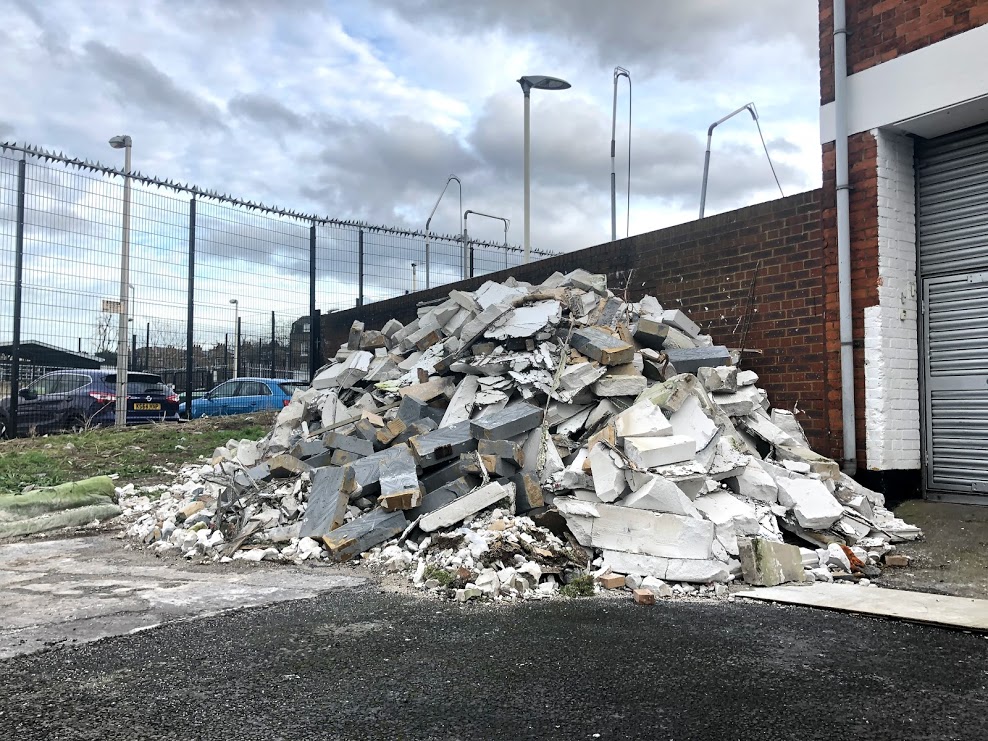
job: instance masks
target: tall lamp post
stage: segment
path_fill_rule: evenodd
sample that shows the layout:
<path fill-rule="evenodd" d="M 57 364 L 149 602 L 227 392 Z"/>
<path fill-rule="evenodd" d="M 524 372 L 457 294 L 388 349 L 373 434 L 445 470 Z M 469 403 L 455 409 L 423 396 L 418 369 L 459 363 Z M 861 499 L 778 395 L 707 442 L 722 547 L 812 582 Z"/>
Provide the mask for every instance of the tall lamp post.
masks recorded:
<path fill-rule="evenodd" d="M 122 427 L 126 425 L 127 399 L 127 383 L 129 352 L 128 346 L 129 332 L 128 322 L 129 318 L 129 280 L 130 242 L 131 166 L 132 138 L 127 135 L 118 135 L 109 140 L 110 146 L 115 149 L 125 149 L 124 177 L 122 241 L 121 250 L 120 299 L 120 308 L 118 328 L 117 359 L 117 376 L 115 406 L 115 426 Z"/>
<path fill-rule="evenodd" d="M 238 378 L 239 374 L 239 360 L 240 338 L 239 313 L 239 304 L 238 299 L 232 298 L 228 302 L 233 305 L 235 310 L 234 335 L 234 367 L 233 378 Z"/>
<path fill-rule="evenodd" d="M 456 181 L 459 192 L 459 213 L 462 213 L 462 184 L 459 178 L 454 174 L 450 174 L 441 193 L 434 206 L 427 220 L 425 227 L 426 236 L 425 249 L 425 289 L 431 288 L 430 259 L 430 243 L 428 235 L 432 219 L 451 181 Z M 463 229 L 462 220 L 461 219 L 460 230 L 461 233 Z M 463 278 L 467 277 L 464 270 Z"/>
<path fill-rule="evenodd" d="M 616 241 L 616 126 L 617 104 L 618 82 L 621 77 L 627 78 L 629 90 L 628 148 L 628 200 L 626 237 L 630 231 L 630 186 L 631 164 L 631 81 L 630 72 L 624 68 L 619 66 L 614 68 L 613 78 L 612 136 L 610 145 L 611 167 L 611 235 L 612 241 Z"/>
<path fill-rule="evenodd" d="M 570 83 L 558 78 L 547 76 L 536 75 L 532 76 L 523 76 L 517 81 L 521 86 L 524 96 L 524 263 L 528 264 L 530 257 L 530 93 L 531 89 L 554 90 L 563 90 L 571 87 Z"/>

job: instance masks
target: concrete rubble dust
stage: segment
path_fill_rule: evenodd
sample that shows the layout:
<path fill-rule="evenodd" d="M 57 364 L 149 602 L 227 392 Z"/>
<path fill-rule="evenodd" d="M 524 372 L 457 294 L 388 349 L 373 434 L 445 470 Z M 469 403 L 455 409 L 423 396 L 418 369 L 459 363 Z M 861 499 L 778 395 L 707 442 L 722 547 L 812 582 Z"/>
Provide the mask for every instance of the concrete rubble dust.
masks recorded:
<path fill-rule="evenodd" d="M 415 585 L 464 601 L 482 597 L 512 600 L 619 588 L 632 590 L 637 603 L 678 594 L 724 594 L 734 579 L 769 586 L 789 581 L 844 580 L 869 583 L 897 542 L 919 538 L 921 531 L 892 516 L 880 494 L 863 488 L 841 472 L 837 463 L 812 451 L 793 412 L 772 408 L 755 372 L 738 368 L 739 352 L 717 344 L 680 310 L 665 309 L 650 295 L 630 304 L 606 288 L 606 276 L 579 271 L 553 275 L 540 285 L 486 282 L 475 293 L 453 290 L 443 302 L 419 308 L 418 318 L 406 326 L 393 319 L 376 331 L 354 322 L 347 342 L 280 414 L 271 432 L 262 441 L 231 441 L 206 463 L 183 468 L 176 483 L 124 497 L 133 535 L 155 551 L 211 560 L 342 561 L 357 559 L 388 571 L 408 572 Z"/>

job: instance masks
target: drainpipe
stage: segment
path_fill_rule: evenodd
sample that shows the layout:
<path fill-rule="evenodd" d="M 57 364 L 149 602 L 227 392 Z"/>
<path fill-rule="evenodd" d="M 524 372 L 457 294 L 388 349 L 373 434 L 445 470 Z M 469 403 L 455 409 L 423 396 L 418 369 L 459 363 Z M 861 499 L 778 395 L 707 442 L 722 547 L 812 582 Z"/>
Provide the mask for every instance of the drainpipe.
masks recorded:
<path fill-rule="evenodd" d="M 840 347 L 842 395 L 843 453 L 842 470 L 849 475 L 856 474 L 856 441 L 851 286 L 851 268 L 849 196 L 848 136 L 846 110 L 846 80 L 847 76 L 846 57 L 846 0 L 833 0 L 834 36 L 835 135 L 838 274 Z"/>

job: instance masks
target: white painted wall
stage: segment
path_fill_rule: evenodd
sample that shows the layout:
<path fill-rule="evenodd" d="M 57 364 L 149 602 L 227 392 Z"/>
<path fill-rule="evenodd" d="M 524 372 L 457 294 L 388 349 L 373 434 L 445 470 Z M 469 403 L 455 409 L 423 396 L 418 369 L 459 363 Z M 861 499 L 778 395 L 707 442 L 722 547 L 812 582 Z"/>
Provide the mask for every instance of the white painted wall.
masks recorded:
<path fill-rule="evenodd" d="M 847 81 L 848 99 L 847 112 L 849 135 L 881 127 L 893 126 L 924 136 L 933 136 L 967 127 L 988 119 L 988 25 L 978 27 L 849 76 Z M 830 103 L 820 108 L 821 144 L 834 141 L 834 104 Z"/>
<path fill-rule="evenodd" d="M 865 309 L 865 402 L 867 465 L 870 470 L 917 469 L 921 468 L 918 325 L 918 305 L 916 279 L 915 184 L 912 140 L 907 136 L 879 129 L 872 132 L 877 142 L 877 164 L 879 304 Z"/>

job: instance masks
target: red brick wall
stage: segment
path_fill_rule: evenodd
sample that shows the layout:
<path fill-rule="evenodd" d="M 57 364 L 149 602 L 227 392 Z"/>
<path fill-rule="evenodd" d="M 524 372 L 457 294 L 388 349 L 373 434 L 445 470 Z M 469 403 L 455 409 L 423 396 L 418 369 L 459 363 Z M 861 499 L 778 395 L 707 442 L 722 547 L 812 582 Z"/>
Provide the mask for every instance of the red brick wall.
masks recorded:
<path fill-rule="evenodd" d="M 757 266 L 752 318 L 745 346 L 762 351 L 761 355 L 746 356 L 744 366 L 757 371 L 774 405 L 785 408 L 799 407 L 811 444 L 822 453 L 839 452 L 840 431 L 836 450 L 830 444 L 825 337 L 825 258 L 821 228 L 821 190 L 817 190 L 571 253 L 494 274 L 328 315 L 323 320 L 324 347 L 330 356 L 345 339 L 352 320 L 360 319 L 370 328 L 379 328 L 392 316 L 406 323 L 416 316 L 416 303 L 443 296 L 456 286 L 472 290 L 488 279 L 504 280 L 507 276 L 538 283 L 555 271 L 567 272 L 576 268 L 607 274 L 610 288 L 634 301 L 650 292 L 667 308 L 682 308 L 720 343 L 736 348 L 741 342 L 739 320 L 745 313 Z"/>
<path fill-rule="evenodd" d="M 866 465 L 864 357 L 864 308 L 878 304 L 878 252 L 877 147 L 874 137 L 867 131 L 849 137 L 849 166 L 851 238 L 852 330 L 854 349 L 857 460 L 860 468 Z M 833 142 L 823 147 L 822 231 L 825 295 L 826 374 L 830 382 L 827 389 L 827 429 L 829 448 L 834 456 L 841 457 L 843 448 L 842 400 L 840 366 L 840 345 L 835 174 L 835 151 Z"/>
<path fill-rule="evenodd" d="M 988 23 L 988 3 L 980 0 L 847 0 L 847 25 L 848 73 L 852 74 L 974 28 Z M 833 0 L 819 0 L 819 15 L 821 82 L 821 105 L 834 100 L 833 59 Z"/>

